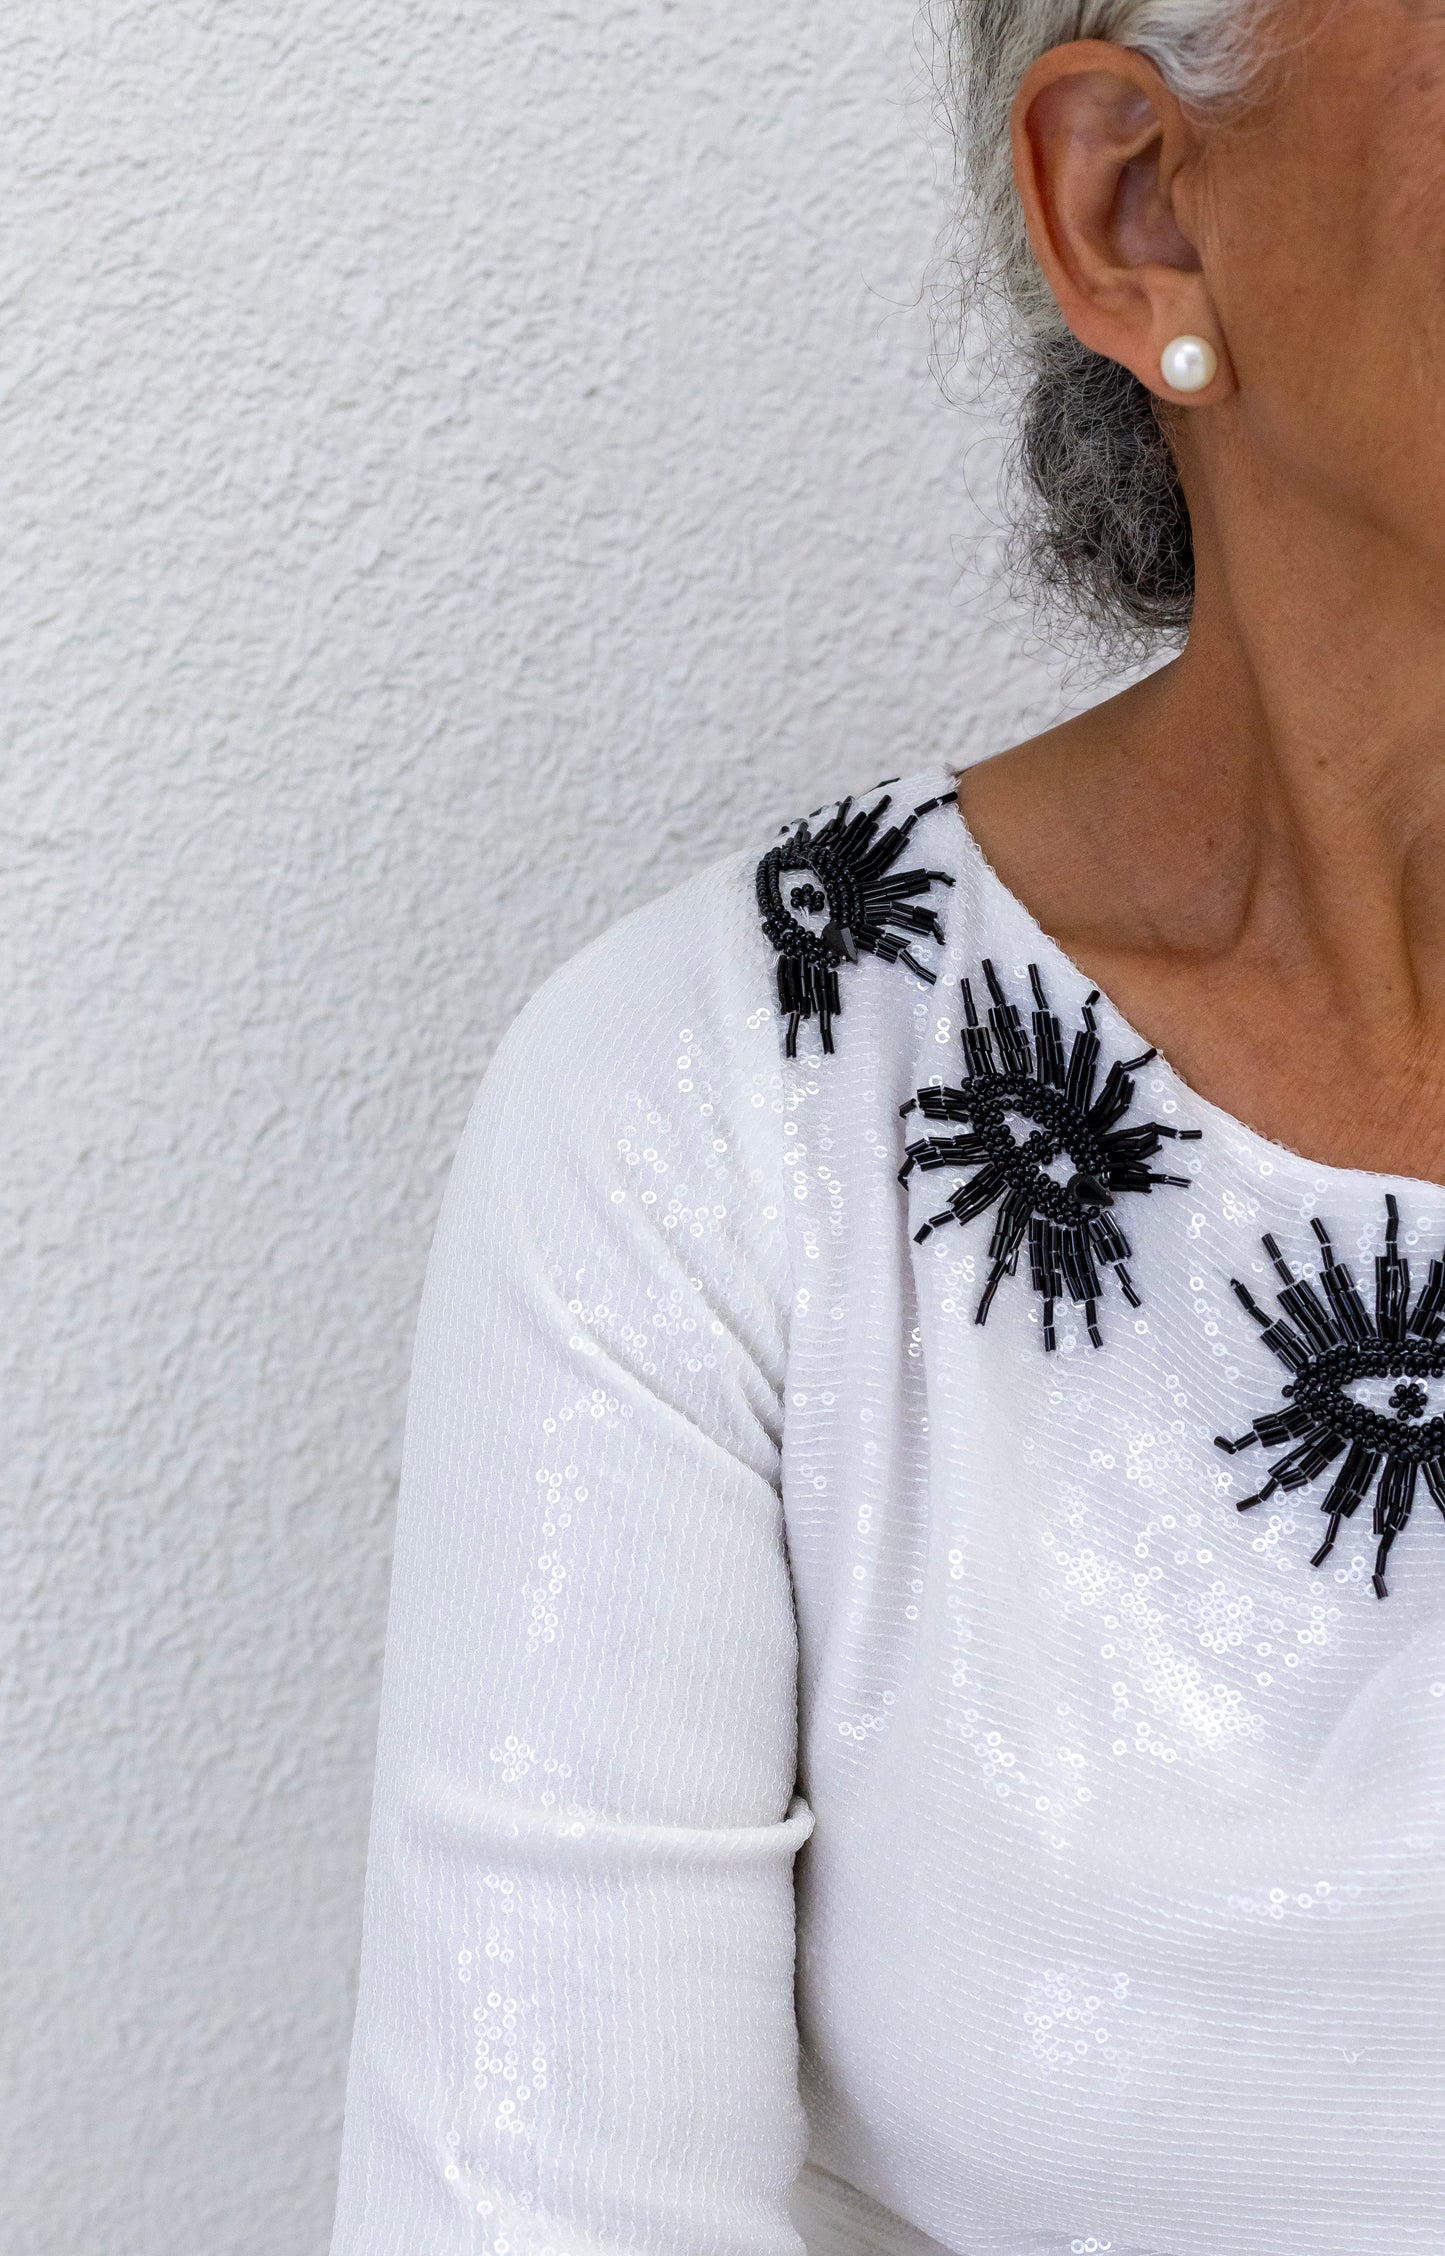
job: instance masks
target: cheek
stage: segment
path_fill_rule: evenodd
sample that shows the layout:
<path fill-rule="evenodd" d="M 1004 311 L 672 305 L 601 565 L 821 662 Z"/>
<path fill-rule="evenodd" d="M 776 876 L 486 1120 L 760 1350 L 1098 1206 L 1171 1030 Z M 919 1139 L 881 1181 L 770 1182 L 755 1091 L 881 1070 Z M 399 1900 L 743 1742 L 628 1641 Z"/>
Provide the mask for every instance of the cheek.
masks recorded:
<path fill-rule="evenodd" d="M 1438 374 L 1438 358 L 1431 346 L 1445 327 L 1445 119 L 1443 115 L 1426 136 L 1417 136 L 1395 179 L 1374 243 L 1377 289 L 1382 315 L 1387 305 L 1395 310 L 1395 327 L 1428 351 L 1419 373 L 1433 377 Z"/>
<path fill-rule="evenodd" d="M 1285 175 L 1268 201 L 1240 215 L 1231 249 L 1225 329 L 1240 380 L 1243 417 L 1263 455 L 1288 477 L 1403 530 L 1423 511 L 1436 519 L 1445 501 L 1445 134 L 1393 174 L 1373 162 L 1379 145 L 1322 175 Z M 1272 225 L 1257 227 L 1260 209 L 1272 210 Z"/>
<path fill-rule="evenodd" d="M 1362 474 L 1403 484 L 1388 498 L 1390 514 L 1411 512 L 1412 499 L 1436 508 L 1445 474 L 1445 26 L 1442 22 L 1426 59 L 1381 76 L 1364 120 L 1340 137 L 1339 150 L 1318 166 L 1293 245 L 1306 285 L 1296 302 L 1301 319 L 1290 341 L 1298 362 L 1297 382 L 1320 437 L 1354 453 Z"/>
<path fill-rule="evenodd" d="M 1240 428 L 1265 475 L 1436 549 L 1445 536 L 1445 5 L 1406 10 L 1395 0 L 1330 10 L 1264 116 L 1221 138 L 1211 170 L 1211 217 L 1222 326 L 1240 379 Z"/>

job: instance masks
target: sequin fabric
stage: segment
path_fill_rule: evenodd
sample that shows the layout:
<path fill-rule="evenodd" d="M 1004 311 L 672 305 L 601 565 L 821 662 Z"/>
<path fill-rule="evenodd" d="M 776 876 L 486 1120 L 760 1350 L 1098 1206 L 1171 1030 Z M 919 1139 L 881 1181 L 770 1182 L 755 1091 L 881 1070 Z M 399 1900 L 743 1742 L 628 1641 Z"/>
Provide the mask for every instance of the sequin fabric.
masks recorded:
<path fill-rule="evenodd" d="M 928 2256 L 1441 2256 L 1445 2232 L 1445 1521 L 1420 1503 L 1394 1543 L 1388 1604 L 1376 1600 L 1369 1508 L 1344 1518 L 1319 1564 L 1321 1485 L 1258 1493 L 1263 1457 L 1215 1447 L 1279 1410 L 1283 1373 L 1231 1281 L 1271 1308 L 1282 1286 L 1266 1236 L 1308 1282 L 1327 1256 L 1373 1278 L 1396 1200 L 1398 1252 L 1422 1279 L 1445 1238 L 1439 1187 L 1311 1165 L 1194 1097 L 1157 1058 L 1136 1073 L 1140 1115 L 1203 1136 L 1167 1147 L 1181 1185 L 1130 1206 L 1130 1267 L 1142 1305 L 1114 1302 L 1102 1348 L 1066 1297 L 1044 1354 L 1038 1296 L 1005 1290 L 979 1326 L 990 1218 L 914 1238 L 948 1182 L 899 1174 L 910 1097 L 955 1075 L 965 979 L 988 957 L 1013 993 L 1037 964 L 1055 1010 L 1077 1014 L 1090 986 L 996 879 L 948 802 L 920 821 L 913 844 L 951 878 L 930 987 L 899 962 L 859 959 L 829 1055 L 806 1020 L 789 1061 L 749 855 L 718 866 L 617 928 L 552 980 L 515 1026 L 483 1086 L 453 1172 L 427 1277 L 410 1400 L 335 2256 L 699 2256 Z M 1102 997 L 1093 1008 L 1107 1053 L 1133 1059 L 1147 1044 Z M 1442 1384 L 1419 1356 L 1410 1421 L 1440 1414 Z M 909 807 L 949 790 L 933 772 L 892 787 Z"/>

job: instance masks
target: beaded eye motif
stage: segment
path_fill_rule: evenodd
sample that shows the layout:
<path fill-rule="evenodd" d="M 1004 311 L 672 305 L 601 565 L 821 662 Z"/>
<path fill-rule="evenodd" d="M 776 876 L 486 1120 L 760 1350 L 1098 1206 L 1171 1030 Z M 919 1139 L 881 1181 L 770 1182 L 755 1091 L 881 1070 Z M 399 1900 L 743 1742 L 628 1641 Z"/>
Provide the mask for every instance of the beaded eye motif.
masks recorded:
<path fill-rule="evenodd" d="M 776 952 L 779 1007 L 787 1020 L 786 1055 L 795 1058 L 800 1022 L 817 1018 L 824 1052 L 833 1054 L 833 1019 L 840 1014 L 839 967 L 868 952 L 889 963 L 901 961 L 931 985 L 937 975 L 911 952 L 912 935 L 943 941 L 943 930 L 934 912 L 916 904 L 937 883 L 952 885 L 955 880 L 943 870 L 893 869 L 919 819 L 951 801 L 951 793 L 926 801 L 899 823 L 880 829 L 891 800 L 886 794 L 870 808 L 855 810 L 849 796 L 815 833 L 812 815 L 791 826 L 760 862 L 755 880 L 763 929 Z"/>
<path fill-rule="evenodd" d="M 990 959 L 981 964 L 991 1002 L 982 1024 L 970 980 L 963 979 L 965 1080 L 959 1087 L 922 1087 L 900 1110 L 962 1130 L 909 1143 L 900 1181 L 917 1169 L 977 1168 L 952 1192 L 945 1208 L 914 1232 L 917 1243 L 948 1222 L 966 1224 L 995 1204 L 997 1212 L 988 1251 L 991 1268 L 974 1316 L 982 1325 L 1002 1279 L 1013 1274 L 1026 1236 L 1032 1289 L 1043 1303 L 1043 1346 L 1056 1349 L 1055 1305 L 1063 1296 L 1084 1308 L 1089 1339 L 1096 1349 L 1104 1343 L 1097 1316 L 1103 1270 L 1112 1268 L 1131 1307 L 1141 1304 L 1127 1267 L 1132 1248 L 1111 1210 L 1120 1194 L 1151 1192 L 1158 1185 L 1184 1186 L 1189 1178 L 1153 1171 L 1147 1165 L 1165 1139 L 1198 1140 L 1201 1133 L 1146 1121 L 1122 1125 L 1135 1095 L 1132 1075 L 1156 1056 L 1155 1050 L 1112 1065 L 1096 1088 L 1102 1049 L 1093 1010 L 1098 990 L 1087 996 L 1067 1054 L 1059 1021 L 1050 1008 L 1037 966 L 1028 967 L 1034 1005 L 1030 1038 Z"/>
<path fill-rule="evenodd" d="M 1435 1257 L 1412 1304 L 1409 1262 L 1398 1251 L 1398 1200 L 1387 1194 L 1385 1251 L 1375 1258 L 1374 1311 L 1370 1310 L 1320 1220 L 1310 1224 L 1323 1254 L 1318 1285 L 1295 1277 L 1272 1235 L 1261 1241 L 1281 1281 L 1279 1317 L 1271 1318 L 1242 1283 L 1232 1280 L 1235 1294 L 1262 1331 L 1263 1341 L 1293 1375 L 1282 1391 L 1289 1407 L 1261 1416 L 1239 1439 L 1216 1437 L 1217 1446 L 1233 1455 L 1260 1443 L 1269 1451 L 1291 1445 L 1273 1464 L 1263 1488 L 1237 1503 L 1242 1512 L 1279 1491 L 1304 1488 L 1340 1458 L 1344 1460 L 1319 1508 L 1329 1517 L 1326 1538 L 1310 1562 L 1319 1567 L 1334 1547 L 1340 1526 L 1373 1491 L 1373 1533 L 1377 1543 L 1373 1585 L 1379 1599 L 1389 1595 L 1384 1570 L 1390 1550 L 1410 1518 L 1421 1473 L 1431 1498 L 1445 1515 L 1445 1416 L 1425 1417 L 1431 1398 L 1426 1382 L 1445 1380 L 1445 1262 Z M 1361 1382 L 1371 1382 L 1384 1408 L 1350 1391 Z"/>

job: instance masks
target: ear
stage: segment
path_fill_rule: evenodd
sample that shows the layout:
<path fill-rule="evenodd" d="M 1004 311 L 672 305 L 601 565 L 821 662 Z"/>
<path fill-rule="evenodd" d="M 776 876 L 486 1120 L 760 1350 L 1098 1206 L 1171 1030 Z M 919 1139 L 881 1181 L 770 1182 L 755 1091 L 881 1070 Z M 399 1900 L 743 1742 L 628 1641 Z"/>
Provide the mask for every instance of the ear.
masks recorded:
<path fill-rule="evenodd" d="M 1190 227 L 1198 199 L 1199 134 L 1155 66 L 1138 51 L 1103 41 L 1074 41 L 1048 51 L 1035 62 L 1021 85 L 1011 114 L 1014 167 L 1033 249 L 1072 333 L 1091 349 L 1126 366 L 1161 398 L 1177 405 L 1214 405 L 1234 392 L 1235 378 Z M 1179 335 L 1204 337 L 1218 355 L 1218 372 L 1206 387 L 1187 394 L 1172 388 L 1160 372 L 1164 347 Z"/>

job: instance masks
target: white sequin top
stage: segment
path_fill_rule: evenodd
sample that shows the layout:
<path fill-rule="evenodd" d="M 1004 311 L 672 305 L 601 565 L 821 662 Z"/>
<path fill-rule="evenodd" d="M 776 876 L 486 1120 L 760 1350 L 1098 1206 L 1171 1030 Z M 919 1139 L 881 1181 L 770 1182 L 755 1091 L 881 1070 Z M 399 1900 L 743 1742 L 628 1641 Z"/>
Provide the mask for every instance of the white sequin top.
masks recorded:
<path fill-rule="evenodd" d="M 756 882 L 768 838 L 625 921 L 558 973 L 521 1016 L 485 1080 L 455 1165 L 428 1273 L 412 1382 L 335 2256 L 927 2256 L 1438 2256 L 1445 2247 L 1445 1528 L 1441 1524 L 1445 1190 L 1308 1162 L 1200 1100 L 1158 1059 L 1107 1080 L 1146 1046 L 1103 998 L 1086 1052 L 1088 983 L 982 861 L 938 771 L 896 784 L 872 828 L 770 861 Z M 936 799 L 895 852 L 886 825 Z"/>

